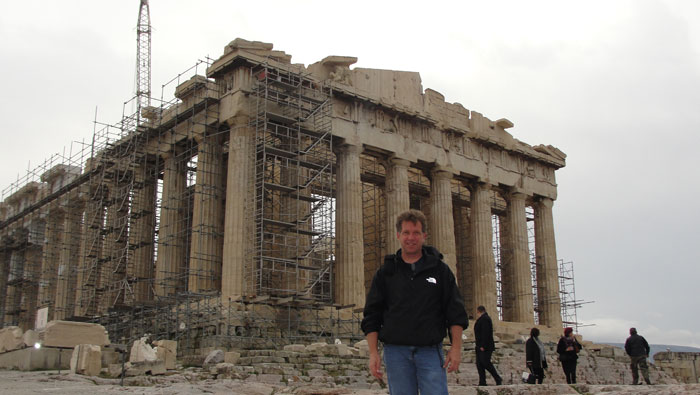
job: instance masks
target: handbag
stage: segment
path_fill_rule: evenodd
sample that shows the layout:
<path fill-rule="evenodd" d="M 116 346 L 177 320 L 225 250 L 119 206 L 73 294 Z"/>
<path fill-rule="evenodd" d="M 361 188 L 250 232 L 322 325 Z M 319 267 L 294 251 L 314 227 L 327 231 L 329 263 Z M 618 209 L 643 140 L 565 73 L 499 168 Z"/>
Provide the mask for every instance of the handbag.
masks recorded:
<path fill-rule="evenodd" d="M 532 372 L 531 367 L 529 372 L 523 372 L 522 375 L 522 379 L 523 383 L 530 384 L 535 384 L 536 380 L 536 378 L 534 374 Z"/>
<path fill-rule="evenodd" d="M 530 384 L 534 384 L 535 382 L 535 375 L 530 372 L 522 372 L 522 382 L 525 383 Z"/>

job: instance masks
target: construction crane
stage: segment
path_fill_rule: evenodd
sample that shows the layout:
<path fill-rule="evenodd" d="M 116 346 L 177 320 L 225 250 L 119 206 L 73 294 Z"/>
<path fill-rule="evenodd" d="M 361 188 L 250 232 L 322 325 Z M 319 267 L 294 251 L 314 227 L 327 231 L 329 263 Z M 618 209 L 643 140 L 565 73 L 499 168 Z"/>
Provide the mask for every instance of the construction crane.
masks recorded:
<path fill-rule="evenodd" d="M 137 49 L 136 82 L 137 110 L 137 116 L 139 123 L 143 119 L 141 112 L 143 108 L 150 106 L 151 102 L 151 29 L 148 0 L 140 0 L 140 4 L 137 29 Z"/>

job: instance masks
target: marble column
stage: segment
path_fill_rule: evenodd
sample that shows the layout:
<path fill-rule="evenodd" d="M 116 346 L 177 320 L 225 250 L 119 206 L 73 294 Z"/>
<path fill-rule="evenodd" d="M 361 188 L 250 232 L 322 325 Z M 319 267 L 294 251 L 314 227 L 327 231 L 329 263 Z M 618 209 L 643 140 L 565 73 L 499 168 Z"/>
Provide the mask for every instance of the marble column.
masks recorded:
<path fill-rule="evenodd" d="M 98 196 L 105 192 L 102 186 L 92 186 L 97 189 L 90 194 L 89 200 L 86 201 L 85 214 L 85 220 L 83 226 L 83 237 L 81 241 L 81 251 L 77 271 L 76 298 L 74 305 L 74 315 L 81 317 L 90 316 L 96 314 L 97 309 L 96 300 L 96 289 L 102 253 L 103 238 L 102 233 L 105 211 L 101 197 Z"/>
<path fill-rule="evenodd" d="M 360 154 L 363 148 L 357 145 L 343 144 L 336 149 L 337 161 L 336 224 L 336 257 L 334 278 L 335 302 L 342 305 L 353 305 L 357 308 L 364 307 L 366 293 L 364 283 L 364 258 L 362 203 L 362 185 L 360 177 Z"/>
<path fill-rule="evenodd" d="M 192 219 L 192 232 L 190 254 L 188 292 L 216 291 L 220 285 L 223 242 L 223 208 L 222 201 L 224 196 L 223 185 L 224 172 L 222 146 L 220 135 L 206 136 L 196 135 L 198 147 L 196 182 L 194 189 L 194 199 Z"/>
<path fill-rule="evenodd" d="M 78 266 L 78 258 L 80 251 L 82 231 L 83 205 L 82 201 L 75 201 L 66 205 L 63 212 L 65 212 L 61 247 L 57 277 L 54 312 L 54 319 L 61 320 L 71 317 L 74 313 L 76 297 L 76 289 Z"/>
<path fill-rule="evenodd" d="M 39 283 L 38 307 L 48 307 L 48 320 L 54 319 L 55 301 L 55 296 L 57 281 L 59 264 L 62 247 L 62 238 L 64 231 L 64 211 L 54 208 L 49 211 L 46 220 L 46 229 L 41 268 L 41 275 Z"/>
<path fill-rule="evenodd" d="M 448 265 L 455 276 L 457 272 L 456 261 L 456 249 L 451 186 L 452 173 L 440 168 L 437 168 L 431 171 L 431 195 L 430 224 L 429 231 L 431 235 L 432 244 L 442 253 L 444 262 Z"/>
<path fill-rule="evenodd" d="M 163 186 L 158 246 L 158 254 L 156 264 L 156 273 L 155 294 L 160 297 L 171 296 L 182 290 L 180 281 L 184 279 L 185 269 L 186 211 L 187 207 L 186 192 L 186 163 L 180 156 L 176 147 L 172 147 L 173 151 L 162 154 L 164 166 L 163 175 Z"/>
<path fill-rule="evenodd" d="M 527 226 L 525 208 L 525 194 L 514 192 L 507 195 L 507 215 L 502 219 L 503 230 L 501 238 L 502 290 L 502 305 L 503 319 L 507 321 L 534 324 L 532 285 L 529 256 Z"/>
<path fill-rule="evenodd" d="M 491 190 L 488 184 L 477 183 L 472 186 L 471 193 L 471 217 L 470 230 L 472 250 L 472 259 L 474 290 L 474 302 L 475 306 L 483 305 L 492 318 L 498 317 L 497 310 L 497 294 L 495 264 L 493 252 L 493 228 L 491 215 Z"/>
<path fill-rule="evenodd" d="M 230 133 L 227 178 L 224 230 L 224 240 L 222 264 L 221 294 L 222 300 L 235 299 L 249 291 L 246 287 L 246 256 L 249 248 L 253 248 L 255 199 L 254 175 L 255 167 L 255 130 L 249 126 L 247 117 L 235 118 L 230 123 L 231 129 Z"/>
<path fill-rule="evenodd" d="M 559 292 L 558 264 L 557 260 L 552 209 L 553 203 L 552 199 L 542 197 L 534 205 L 536 265 L 537 271 L 536 275 L 537 281 L 539 324 L 557 328 L 562 327 L 561 304 Z"/>
<path fill-rule="evenodd" d="M 387 222 L 386 229 L 386 254 L 394 254 L 401 247 L 397 237 L 396 220 L 399 215 L 410 209 L 408 174 L 408 168 L 411 163 L 407 160 L 394 157 L 388 160 L 386 164 L 385 198 L 386 204 L 386 218 Z"/>
<path fill-rule="evenodd" d="M 143 302 L 152 300 L 153 296 L 152 288 L 154 275 L 155 227 L 157 167 L 147 159 L 146 163 L 140 163 L 134 171 L 134 188 L 132 200 L 130 232 L 129 233 L 129 244 L 132 251 L 131 261 L 127 269 L 127 275 L 131 282 L 132 294 L 127 296 L 126 303 L 130 305 L 138 305 Z"/>

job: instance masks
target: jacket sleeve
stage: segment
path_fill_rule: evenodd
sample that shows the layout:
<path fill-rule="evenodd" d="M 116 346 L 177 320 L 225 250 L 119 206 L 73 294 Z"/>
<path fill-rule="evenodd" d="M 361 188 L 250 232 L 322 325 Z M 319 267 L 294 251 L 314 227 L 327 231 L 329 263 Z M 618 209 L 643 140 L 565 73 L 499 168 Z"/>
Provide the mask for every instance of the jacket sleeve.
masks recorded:
<path fill-rule="evenodd" d="M 650 347 L 648 343 L 645 338 L 642 337 L 643 344 L 646 352 L 646 356 L 649 356 L 650 351 Z"/>
<path fill-rule="evenodd" d="M 361 328 L 365 335 L 372 332 L 379 332 L 383 324 L 383 315 L 385 307 L 385 299 L 383 275 L 381 267 L 375 274 L 365 304 L 363 314 L 363 319 L 361 323 Z"/>
<path fill-rule="evenodd" d="M 532 362 L 534 361 L 534 357 L 533 342 L 531 339 L 528 339 L 526 343 L 526 362 Z"/>
<path fill-rule="evenodd" d="M 630 338 L 627 338 L 625 342 L 624 348 L 627 355 L 631 356 Z"/>
<path fill-rule="evenodd" d="M 468 328 L 468 317 L 464 305 L 463 300 L 456 283 L 455 277 L 447 265 L 443 263 L 444 267 L 443 278 L 443 284 L 447 284 L 443 289 L 443 304 L 445 311 L 446 325 L 448 329 L 452 326 L 457 325 L 461 326 L 463 330 Z"/>
<path fill-rule="evenodd" d="M 566 348 L 565 343 L 563 338 L 560 338 L 560 339 L 557 345 L 557 352 L 558 354 L 562 354 L 566 352 Z"/>

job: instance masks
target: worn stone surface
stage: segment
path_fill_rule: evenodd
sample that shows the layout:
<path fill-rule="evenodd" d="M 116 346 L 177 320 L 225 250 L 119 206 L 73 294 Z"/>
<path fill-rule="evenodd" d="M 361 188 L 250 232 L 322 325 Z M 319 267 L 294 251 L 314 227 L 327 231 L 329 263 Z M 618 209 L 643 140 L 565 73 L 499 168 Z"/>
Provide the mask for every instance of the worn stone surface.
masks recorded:
<path fill-rule="evenodd" d="M 105 329 L 102 325 L 96 324 L 68 321 L 50 321 L 47 325 L 44 331 L 40 332 L 41 341 L 43 346 L 58 347 L 74 347 L 79 344 L 91 344 L 99 346 L 104 346 L 110 343 L 108 335 Z"/>
<path fill-rule="evenodd" d="M 22 336 L 23 343 L 25 347 L 33 347 L 35 344 L 40 342 L 40 340 L 39 333 L 31 329 L 25 332 Z"/>
<path fill-rule="evenodd" d="M 88 377 L 63 373 L 58 375 L 56 371 L 26 372 L 0 370 L 0 381 L 3 393 L 18 395 L 26 395 L 42 393 L 78 395 L 99 393 L 100 394 L 214 394 L 255 395 L 289 394 L 306 395 L 336 395 L 347 394 L 370 395 L 388 394 L 388 390 L 375 387 L 373 383 L 368 389 L 350 385 L 338 385 L 330 383 L 312 383 L 301 381 L 266 383 L 252 380 L 232 379 L 228 378 L 214 380 L 201 375 L 195 371 L 185 371 L 169 376 L 155 376 L 127 377 L 124 381 L 125 387 L 119 387 L 119 378 L 107 379 L 96 377 Z M 637 386 L 613 384 L 605 385 L 580 384 L 575 387 L 564 384 L 527 385 L 521 384 L 499 386 L 476 387 L 472 384 L 468 385 L 449 384 L 449 393 L 453 395 L 485 395 L 572 394 L 640 394 L 645 395 L 658 394 L 667 395 L 700 393 L 700 384 L 667 384 L 648 386 Z"/>
<path fill-rule="evenodd" d="M 148 343 L 146 337 L 137 340 L 133 342 L 129 358 L 129 362 L 136 363 L 146 361 L 154 361 L 158 360 L 156 352 Z"/>
<path fill-rule="evenodd" d="M 4 352 L 18 349 L 22 348 L 24 343 L 23 338 L 23 334 L 22 329 L 16 326 L 11 326 L 4 328 L 0 329 L 0 352 Z"/>
<path fill-rule="evenodd" d="M 145 361 L 134 362 L 130 362 L 125 365 L 125 376 L 158 375 L 162 375 L 166 373 L 166 369 L 165 364 L 163 360 L 143 360 Z"/>
<path fill-rule="evenodd" d="M 219 363 L 224 362 L 225 357 L 225 353 L 221 350 L 213 350 L 208 354 L 204 360 L 203 365 L 203 366 L 214 365 Z"/>
<path fill-rule="evenodd" d="M 101 349 L 99 345 L 83 344 L 75 346 L 70 362 L 70 370 L 72 373 L 90 376 L 97 376 L 100 372 L 102 367 L 101 358 Z"/>
<path fill-rule="evenodd" d="M 177 352 L 177 341 L 167 340 L 158 340 L 153 343 L 155 345 L 155 349 L 157 359 L 164 361 L 165 368 L 169 370 L 175 369 L 176 358 Z"/>
<path fill-rule="evenodd" d="M 226 352 L 224 355 L 224 362 L 232 364 L 237 364 L 240 358 L 241 354 L 241 353 L 233 351 L 231 352 Z"/>
<path fill-rule="evenodd" d="M 14 350 L 0 354 L 0 369 L 15 369 L 24 371 L 37 370 L 62 369 L 69 369 L 73 349 L 63 349 L 43 347 L 39 349 L 31 348 Z"/>

